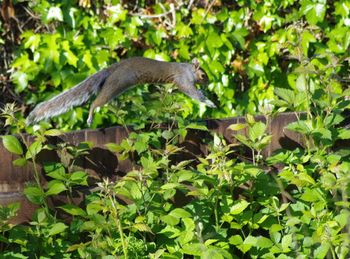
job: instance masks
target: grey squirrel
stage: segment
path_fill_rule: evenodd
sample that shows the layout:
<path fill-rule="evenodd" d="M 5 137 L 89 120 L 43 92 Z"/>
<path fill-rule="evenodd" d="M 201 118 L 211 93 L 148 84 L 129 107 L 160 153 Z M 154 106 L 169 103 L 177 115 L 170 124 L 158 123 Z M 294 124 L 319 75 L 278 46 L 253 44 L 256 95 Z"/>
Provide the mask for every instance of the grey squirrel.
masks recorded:
<path fill-rule="evenodd" d="M 74 87 L 69 89 L 47 101 L 37 105 L 27 118 L 28 125 L 63 113 L 75 106 L 81 105 L 89 100 L 94 94 L 98 95 L 91 105 L 87 122 L 89 126 L 91 125 L 95 108 L 104 105 L 114 97 L 119 95 L 130 88 L 138 84 L 151 83 L 157 83 L 161 84 L 170 83 L 176 85 L 178 89 L 190 97 L 204 103 L 208 106 L 214 108 L 216 107 L 214 103 L 204 96 L 202 92 L 195 87 L 195 83 L 203 83 L 206 79 L 206 74 L 200 69 L 198 60 L 195 59 L 190 63 L 164 62 L 141 57 L 133 57 L 124 60 L 98 72 L 89 77 Z"/>

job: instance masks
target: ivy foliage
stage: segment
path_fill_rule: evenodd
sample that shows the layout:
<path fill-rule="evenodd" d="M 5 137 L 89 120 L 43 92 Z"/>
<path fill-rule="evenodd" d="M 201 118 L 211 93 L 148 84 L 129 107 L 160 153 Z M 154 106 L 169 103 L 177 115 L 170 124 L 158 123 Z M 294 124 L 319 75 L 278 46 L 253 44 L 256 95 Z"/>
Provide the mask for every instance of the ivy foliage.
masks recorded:
<path fill-rule="evenodd" d="M 116 104 L 103 107 L 95 115 L 95 127 L 134 123 L 140 131 L 133 132 L 119 144 L 110 143 L 105 146 L 110 152 L 117 153 L 120 159 L 131 157 L 138 166 L 117 182 L 103 181 L 78 206 L 72 201 L 77 187 L 88 187 L 88 174 L 76 166 L 76 160 L 89 153 L 93 143 L 81 143 L 75 147 L 66 143 L 55 145 L 46 143 L 48 138 L 63 133 L 46 122 L 32 128 L 35 140 L 30 144 L 22 133 L 27 128 L 15 105 L 9 104 L 2 109 L 4 124 L 18 134 L 19 138 L 9 135 L 1 137 L 3 145 L 16 159 L 12 162 L 16 166 L 33 165 L 34 181 L 26 186 L 24 193 L 27 199 L 39 207 L 28 225 L 12 225 L 11 220 L 18 210 L 18 204 L 0 207 L 0 251 L 3 258 L 51 257 L 66 258 L 292 258 L 349 258 L 350 244 L 349 229 L 350 151 L 346 143 L 350 138 L 348 123 L 349 91 L 346 87 L 349 80 L 349 1 L 188 1 L 168 1 L 162 2 L 138 1 L 136 5 L 129 1 L 19 1 L 15 4 L 27 4 L 41 24 L 38 28 L 23 32 L 21 45 L 16 53 L 11 74 L 16 93 L 31 107 L 78 83 L 87 76 L 123 58 L 137 55 L 166 60 L 185 61 L 198 57 L 209 78 L 206 94 L 218 104 L 218 109 L 209 110 L 180 94 L 173 95 L 171 86 L 160 87 L 149 85 L 137 88 L 120 96 Z M 206 126 L 189 123 L 191 118 L 210 116 L 218 118 L 247 113 L 245 123 L 230 125 L 236 144 L 229 144 L 220 136 L 207 134 L 208 152 L 182 161 L 173 158 L 183 155 L 182 142 L 189 130 L 207 131 Z M 268 157 L 261 156 L 263 151 L 273 138 L 268 132 L 272 115 L 285 111 L 304 111 L 296 114 L 297 120 L 282 129 L 300 134 L 300 148 L 282 149 Z M 80 107 L 52 120 L 57 127 L 64 130 L 84 127 L 88 109 Z M 43 149 L 60 153 L 61 161 L 45 161 L 43 171 L 48 183 L 42 186 L 37 157 Z M 67 199 L 67 203 L 56 207 L 48 205 L 58 195 Z M 264 114 L 267 122 L 257 121 L 251 114 Z M 165 128 L 162 122 L 175 119 L 176 123 L 171 123 Z M 244 153 L 239 152 L 238 145 L 246 148 Z M 120 197 L 127 199 L 129 203 L 120 202 Z"/>
<path fill-rule="evenodd" d="M 275 99 L 274 88 L 301 90 L 304 82 L 302 76 L 298 74 L 299 65 L 315 57 L 319 57 L 316 66 L 322 65 L 335 66 L 329 73 L 340 79 L 347 78 L 350 31 L 349 1 L 295 1 L 291 0 L 273 1 L 189 1 L 163 2 L 139 1 L 135 4 L 130 1 L 107 0 L 101 1 L 57 1 L 37 0 L 26 3 L 40 21 L 40 27 L 24 31 L 21 36 L 21 43 L 12 66 L 11 78 L 17 92 L 31 110 L 35 104 L 50 98 L 80 82 L 89 75 L 121 59 L 133 56 L 142 56 L 169 61 L 189 62 L 194 57 L 198 58 L 209 79 L 209 86 L 202 86 L 209 98 L 215 101 L 219 109 L 209 109 L 179 94 L 173 96 L 181 105 L 179 112 L 183 118 L 213 117 L 217 118 L 247 114 L 261 113 L 267 104 Z M 118 98 L 115 104 L 117 115 L 110 106 L 104 107 L 96 114 L 94 127 L 114 124 L 135 123 L 140 119 L 151 120 L 159 113 L 157 108 L 158 90 L 153 86 L 145 86 L 128 92 Z M 68 129 L 86 127 L 87 107 L 79 107 L 53 120 L 57 127 Z M 302 110 L 306 108 L 301 104 L 297 110 Z M 315 85 L 320 85 L 319 81 L 314 81 Z"/>

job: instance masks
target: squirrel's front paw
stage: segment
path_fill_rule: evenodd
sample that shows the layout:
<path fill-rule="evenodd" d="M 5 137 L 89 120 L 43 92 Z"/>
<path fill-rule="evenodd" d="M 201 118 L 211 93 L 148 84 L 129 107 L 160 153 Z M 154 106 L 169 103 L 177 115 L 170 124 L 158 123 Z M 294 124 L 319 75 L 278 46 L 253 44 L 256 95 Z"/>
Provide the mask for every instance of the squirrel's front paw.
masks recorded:
<path fill-rule="evenodd" d="M 90 128 L 91 125 L 93 120 L 92 116 L 89 116 L 87 120 L 87 123 Z"/>

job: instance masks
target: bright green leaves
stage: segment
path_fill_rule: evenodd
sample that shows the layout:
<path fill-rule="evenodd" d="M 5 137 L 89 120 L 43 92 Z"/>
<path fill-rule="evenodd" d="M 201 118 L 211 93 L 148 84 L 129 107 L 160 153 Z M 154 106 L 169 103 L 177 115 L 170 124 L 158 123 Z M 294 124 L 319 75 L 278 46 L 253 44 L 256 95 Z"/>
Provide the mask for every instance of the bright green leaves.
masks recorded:
<path fill-rule="evenodd" d="M 234 215 L 242 213 L 249 205 L 249 203 L 245 200 L 243 200 L 233 205 L 230 209 L 230 214 Z"/>
<path fill-rule="evenodd" d="M 326 0 L 305 0 L 301 1 L 301 11 L 305 16 L 308 22 L 312 25 L 323 22 L 326 11 L 327 6 L 325 5 L 327 4 Z"/>
<path fill-rule="evenodd" d="M 67 63 L 75 67 L 77 66 L 77 63 L 78 59 L 70 49 L 69 44 L 69 42 L 67 41 L 63 41 L 62 44 L 62 48 L 65 52 L 64 53 L 65 58 L 66 56 L 67 62 Z"/>
<path fill-rule="evenodd" d="M 126 37 L 125 36 L 123 32 L 120 28 L 114 29 L 110 28 L 104 29 L 106 30 L 101 31 L 101 35 L 103 38 L 105 42 L 110 48 L 114 48 L 118 46 L 119 44 L 124 42 Z"/>
<path fill-rule="evenodd" d="M 23 42 L 25 48 L 29 48 L 32 52 L 33 54 L 35 51 L 38 47 L 40 43 L 41 39 L 41 35 L 39 34 L 34 34 L 33 32 L 29 31 L 26 32 L 21 35 Z"/>
<path fill-rule="evenodd" d="M 211 32 L 210 32 L 206 40 L 206 44 L 209 49 L 211 49 L 220 48 L 223 44 L 223 40 L 222 42 L 221 38 L 217 32 L 213 31 Z"/>
<path fill-rule="evenodd" d="M 247 115 L 246 120 L 246 124 L 231 124 L 228 128 L 234 131 L 241 131 L 246 128 L 246 133 L 245 135 L 237 133 L 234 133 L 233 136 L 235 138 L 241 143 L 251 149 L 253 156 L 253 163 L 258 162 L 261 158 L 261 151 L 271 142 L 272 136 L 267 134 L 267 128 L 266 124 L 261 121 L 256 121 L 251 115 Z"/>
<path fill-rule="evenodd" d="M 56 20 L 57 21 L 61 21 L 62 23 L 63 19 L 63 15 L 62 12 L 60 8 L 56 6 L 52 6 L 54 7 L 50 7 L 49 11 L 48 11 L 46 19 L 47 21 L 48 22 Z"/>
<path fill-rule="evenodd" d="M 60 223 L 55 223 L 55 224 L 51 226 L 51 228 L 49 232 L 49 236 L 51 236 L 56 235 L 65 231 L 65 230 L 69 227 L 64 224 L 64 223 L 58 222 Z"/>
<path fill-rule="evenodd" d="M 109 20 L 108 20 L 111 24 L 115 24 L 115 23 L 124 21 L 126 18 L 127 12 L 128 11 L 124 9 L 121 4 L 118 4 L 116 5 L 111 6 L 108 8 L 108 12 Z"/>
<path fill-rule="evenodd" d="M 86 214 L 86 212 L 82 209 L 77 206 L 69 204 L 66 204 L 59 207 L 61 209 L 70 215 L 75 216 L 80 216 L 84 217 Z"/>

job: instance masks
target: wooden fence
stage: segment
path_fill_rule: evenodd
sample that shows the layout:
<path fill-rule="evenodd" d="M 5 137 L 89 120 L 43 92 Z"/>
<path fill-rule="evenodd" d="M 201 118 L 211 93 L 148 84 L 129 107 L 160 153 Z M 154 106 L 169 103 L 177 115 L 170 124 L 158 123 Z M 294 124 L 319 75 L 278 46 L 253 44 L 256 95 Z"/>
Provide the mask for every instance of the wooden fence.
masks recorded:
<path fill-rule="evenodd" d="M 107 150 L 104 145 L 108 143 L 119 143 L 128 136 L 128 129 L 118 126 L 104 129 L 90 130 L 91 129 L 77 131 L 66 133 L 58 137 L 52 139 L 53 143 L 61 141 L 76 145 L 87 140 L 95 144 L 89 155 L 77 161 L 77 165 L 87 172 L 92 179 L 98 181 L 106 177 L 115 180 L 133 168 L 134 164 L 130 159 L 121 161 L 119 160 L 117 155 Z M 18 156 L 10 154 L 3 146 L 0 140 L 0 205 L 4 205 L 14 202 L 21 202 L 21 208 L 14 223 L 24 222 L 30 219 L 35 208 L 33 204 L 29 203 L 22 193 L 24 187 L 27 182 L 33 181 L 33 167 L 31 163 L 24 167 L 16 167 L 12 163 Z M 299 135 L 291 131 L 285 130 L 285 126 L 297 119 L 295 113 L 283 113 L 272 119 L 268 126 L 268 132 L 273 136 L 270 144 L 264 151 L 264 155 L 269 155 L 274 151 L 282 147 L 288 149 L 292 149 L 300 145 L 302 142 Z M 243 117 L 235 117 L 237 118 L 219 119 L 211 119 L 202 121 L 210 131 L 216 132 L 224 136 L 228 143 L 235 141 L 233 137 L 233 132 L 226 127 L 232 124 L 245 122 Z M 205 154 L 207 151 L 207 146 L 202 141 L 204 137 L 208 137 L 208 133 L 204 131 L 190 130 L 185 140 L 181 144 L 188 152 L 185 154 Z M 38 163 L 40 167 L 43 161 L 60 161 L 59 155 L 52 151 L 46 151 L 39 154 Z M 190 158 L 184 154 L 177 157 L 176 160 L 184 160 Z M 256 120 L 266 121 L 265 117 L 257 115 Z M 45 178 L 43 178 L 43 184 L 45 184 Z M 244 129 L 241 133 L 246 133 Z M 27 137 L 30 142 L 30 136 Z"/>

